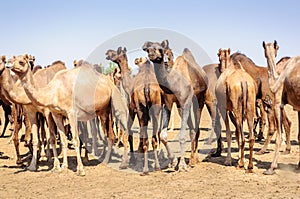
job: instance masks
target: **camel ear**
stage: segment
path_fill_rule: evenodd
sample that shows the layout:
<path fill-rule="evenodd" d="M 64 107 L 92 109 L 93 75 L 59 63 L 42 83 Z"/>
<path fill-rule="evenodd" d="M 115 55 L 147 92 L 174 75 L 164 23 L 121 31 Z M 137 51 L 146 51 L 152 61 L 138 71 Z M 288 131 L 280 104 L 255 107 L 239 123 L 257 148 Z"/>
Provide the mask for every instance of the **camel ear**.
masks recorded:
<path fill-rule="evenodd" d="M 222 52 L 221 48 L 220 48 L 217 54 L 218 58 L 221 54 L 221 50 Z"/>
<path fill-rule="evenodd" d="M 162 48 L 166 49 L 169 48 L 169 43 L 167 39 L 163 41 L 162 42 L 161 44 Z"/>
<path fill-rule="evenodd" d="M 29 60 L 29 56 L 30 55 L 26 54 L 24 56 L 25 59 Z"/>
<path fill-rule="evenodd" d="M 117 53 L 118 55 L 121 54 L 122 48 L 123 47 L 119 47 L 117 50 Z"/>
<path fill-rule="evenodd" d="M 74 60 L 73 63 L 74 67 L 76 67 L 78 63 L 77 60 Z"/>
<path fill-rule="evenodd" d="M 3 55 L 1 57 L 2 62 L 6 62 L 6 57 L 7 56 Z"/>
<path fill-rule="evenodd" d="M 263 47 L 265 50 L 266 43 L 265 45 L 265 41 L 263 41 Z"/>
<path fill-rule="evenodd" d="M 124 46 L 123 50 L 126 54 L 127 51 L 126 46 L 125 48 Z"/>
<path fill-rule="evenodd" d="M 143 51 L 147 51 L 147 49 L 154 43 L 152 42 L 147 41 L 147 43 L 146 41 L 142 47 Z"/>
<path fill-rule="evenodd" d="M 276 40 L 274 40 L 274 47 L 277 51 L 279 48 L 279 47 Z"/>
<path fill-rule="evenodd" d="M 228 49 L 228 53 L 230 56 L 230 51 L 231 51 L 229 47 Z"/>

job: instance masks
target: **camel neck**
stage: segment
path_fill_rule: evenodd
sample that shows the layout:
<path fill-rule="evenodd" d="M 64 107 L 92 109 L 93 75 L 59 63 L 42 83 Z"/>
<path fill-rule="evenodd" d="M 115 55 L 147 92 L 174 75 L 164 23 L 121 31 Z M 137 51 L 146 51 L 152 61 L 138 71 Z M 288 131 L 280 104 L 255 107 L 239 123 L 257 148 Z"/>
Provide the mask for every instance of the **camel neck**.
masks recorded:
<path fill-rule="evenodd" d="M 117 63 L 121 71 L 121 72 L 122 77 L 126 76 L 125 75 L 130 73 L 129 66 L 128 65 L 128 61 L 126 60 L 121 60 L 121 61 Z"/>
<path fill-rule="evenodd" d="M 17 85 L 17 84 L 13 79 L 10 73 L 10 70 L 5 68 L 2 72 L 0 76 L 1 92 L 2 95 L 9 101 L 16 104 L 24 104 L 22 105 L 30 104 L 31 102 L 31 101 L 26 94 L 24 89 L 22 85 L 20 84 Z"/>
<path fill-rule="evenodd" d="M 21 81 L 25 91 L 28 97 L 33 103 L 34 104 L 40 106 L 48 106 L 49 101 L 51 101 L 51 97 L 49 96 L 45 96 L 49 93 L 51 93 L 50 91 L 46 89 L 48 91 L 44 92 L 41 92 L 42 89 L 37 88 L 35 85 L 31 71 L 28 70 L 25 74 L 21 75 L 19 75 L 19 77 Z"/>

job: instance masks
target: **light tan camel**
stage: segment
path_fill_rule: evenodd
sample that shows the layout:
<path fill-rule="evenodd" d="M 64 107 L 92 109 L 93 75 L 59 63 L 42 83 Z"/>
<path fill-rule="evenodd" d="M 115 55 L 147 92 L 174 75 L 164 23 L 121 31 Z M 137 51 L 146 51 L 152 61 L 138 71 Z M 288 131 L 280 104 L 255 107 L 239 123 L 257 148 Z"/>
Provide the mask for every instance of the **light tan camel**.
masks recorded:
<path fill-rule="evenodd" d="M 33 154 L 32 159 L 30 165 L 26 168 L 29 170 L 36 170 L 37 156 L 38 147 L 39 143 L 38 135 L 37 122 L 37 112 L 43 113 L 47 119 L 47 120 L 51 134 L 50 138 L 50 142 L 52 146 L 53 150 L 54 158 L 54 170 L 59 166 L 59 162 L 57 156 L 53 123 L 51 117 L 49 110 L 43 107 L 33 105 L 31 100 L 27 96 L 23 87 L 18 81 L 17 84 L 10 74 L 10 70 L 6 69 L 4 63 L 2 63 L 0 69 L 1 73 L 0 78 L 0 82 L 2 86 L 1 89 L 1 93 L 6 99 L 12 103 L 19 105 L 23 105 L 24 112 L 26 112 L 30 121 L 32 134 Z M 51 72 L 46 72 L 41 70 L 40 74 L 36 73 L 34 74 L 34 78 L 38 79 L 40 82 L 39 86 L 44 85 L 48 78 L 50 79 Z M 59 64 L 49 68 L 48 71 L 53 71 L 52 78 L 56 72 L 66 67 L 59 63 Z M 14 135 L 16 139 L 18 143 L 18 136 Z M 17 150 L 17 156 L 20 156 L 19 152 Z M 30 136 L 30 132 L 25 133 Z M 21 158 L 17 157 L 21 160 Z M 45 75 L 48 74 L 49 76 Z"/>
<path fill-rule="evenodd" d="M 300 86 L 299 82 L 300 72 L 300 56 L 294 57 L 289 60 L 280 75 L 277 74 L 275 61 L 279 47 L 276 41 L 269 43 L 263 42 L 263 46 L 268 66 L 269 76 L 269 82 L 271 90 L 275 95 L 274 106 L 275 104 L 275 117 L 277 122 L 277 126 L 278 130 L 276 136 L 276 142 L 275 149 L 274 158 L 271 165 L 269 169 L 264 172 L 264 174 L 269 175 L 276 173 L 274 170 L 278 167 L 278 163 L 279 151 L 282 141 L 282 127 L 283 113 L 282 113 L 284 105 L 289 104 L 298 112 L 298 144 L 300 145 L 300 98 Z M 300 168 L 300 159 L 297 167 Z"/>
<path fill-rule="evenodd" d="M 120 93 L 109 79 L 95 71 L 92 66 L 87 64 L 80 67 L 58 72 L 52 80 L 44 88 L 37 88 L 30 69 L 28 59 L 28 55 L 20 55 L 9 60 L 8 65 L 19 77 L 26 93 L 33 103 L 33 104 L 48 108 L 51 112 L 54 120 L 58 128 L 61 138 L 63 150 L 63 168 L 68 168 L 67 155 L 67 142 L 65 132 L 64 134 L 63 116 L 67 117 L 70 123 L 74 145 L 77 157 L 77 171 L 79 175 L 85 175 L 85 173 L 80 155 L 79 146 L 79 139 L 77 125 L 77 121 L 87 121 L 99 115 L 101 119 L 102 125 L 106 126 L 109 121 L 109 114 L 112 108 L 115 114 L 120 120 L 123 127 L 127 130 L 127 106 L 122 102 Z M 125 147 L 121 166 L 123 167 L 128 165 L 128 155 Z M 108 161 L 110 154 L 113 141 L 109 139 L 109 151 L 106 155 L 105 161 Z"/>
<path fill-rule="evenodd" d="M 219 54 L 221 63 L 223 60 L 225 63 L 225 70 L 220 70 L 223 71 L 217 82 L 216 87 L 216 94 L 218 107 L 226 125 L 226 135 L 228 146 L 227 159 L 226 157 L 225 165 L 231 165 L 231 134 L 229 126 L 228 112 L 232 111 L 235 118 L 236 124 L 236 137 L 239 149 L 239 156 L 238 167 L 244 168 L 244 155 L 245 137 L 243 131 L 243 120 L 247 119 L 248 126 L 249 132 L 249 144 L 250 154 L 249 158 L 248 171 L 252 172 L 253 168 L 253 151 L 254 141 L 253 124 L 255 116 L 256 87 L 255 83 L 251 76 L 243 69 L 242 65 L 238 62 L 234 62 L 230 57 L 230 49 L 226 50 L 221 50 Z"/>
<path fill-rule="evenodd" d="M 152 137 L 152 145 L 154 153 L 155 161 L 155 170 L 160 170 L 160 167 L 158 159 L 157 146 L 158 146 L 157 137 L 159 130 L 159 119 L 161 107 L 161 90 L 155 76 L 153 66 L 147 58 L 136 58 L 135 63 L 140 69 L 138 73 L 134 78 L 133 83 L 133 102 L 136 109 L 137 115 L 139 120 L 140 128 L 140 140 L 139 151 L 141 154 L 144 153 L 144 164 L 143 171 L 142 175 L 146 175 L 149 171 L 148 164 L 148 152 L 149 148 L 148 139 L 148 132 L 147 134 L 148 123 L 151 117 L 153 126 Z"/>

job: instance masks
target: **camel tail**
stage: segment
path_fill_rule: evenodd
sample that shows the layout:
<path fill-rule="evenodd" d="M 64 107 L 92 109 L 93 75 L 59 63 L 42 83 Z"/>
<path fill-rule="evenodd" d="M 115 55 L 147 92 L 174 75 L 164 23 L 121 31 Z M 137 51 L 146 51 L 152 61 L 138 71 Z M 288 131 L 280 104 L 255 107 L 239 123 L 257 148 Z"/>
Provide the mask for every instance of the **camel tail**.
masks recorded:
<path fill-rule="evenodd" d="M 120 122 L 125 131 L 128 130 L 128 126 L 127 124 L 129 111 L 128 110 L 128 106 L 127 108 L 126 104 L 123 99 L 120 92 L 116 86 L 114 86 L 112 90 L 111 101 L 111 103 L 114 115 Z"/>
<path fill-rule="evenodd" d="M 242 95 L 242 109 L 243 119 L 246 115 L 247 102 L 248 98 L 248 86 L 247 81 L 245 81 L 241 83 Z"/>

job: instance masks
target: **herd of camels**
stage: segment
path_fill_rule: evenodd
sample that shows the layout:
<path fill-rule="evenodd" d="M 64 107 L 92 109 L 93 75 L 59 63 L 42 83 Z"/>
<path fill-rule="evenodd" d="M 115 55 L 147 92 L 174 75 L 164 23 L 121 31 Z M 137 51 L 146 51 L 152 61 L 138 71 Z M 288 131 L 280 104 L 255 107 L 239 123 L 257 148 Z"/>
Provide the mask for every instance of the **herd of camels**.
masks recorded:
<path fill-rule="evenodd" d="M 85 175 L 81 154 L 80 132 L 86 121 L 91 121 L 92 128 L 96 128 L 97 123 L 100 123 L 105 136 L 107 147 L 103 163 L 108 164 L 115 141 L 122 142 L 124 149 L 120 169 L 127 169 L 130 163 L 143 162 L 142 176 L 149 173 L 148 157 L 149 152 L 148 124 L 151 119 L 153 127 L 151 142 L 154 155 L 154 170 L 162 170 L 158 156 L 158 147 L 161 141 L 166 149 L 170 167 L 177 167 L 179 171 L 185 171 L 188 167 L 184 157 L 187 148 L 186 132 L 188 132 L 191 140 L 191 153 L 188 165 L 195 166 L 199 161 L 198 150 L 199 128 L 202 110 L 205 104 L 211 117 L 212 127 L 212 134 L 206 142 L 211 143 L 214 133 L 217 139 L 217 149 L 209 155 L 213 157 L 221 156 L 222 151 L 221 124 L 220 118 L 224 120 L 226 128 L 226 138 L 228 147 L 225 165 L 232 165 L 231 150 L 231 144 L 232 134 L 230 130 L 229 117 L 235 128 L 235 136 L 239 150 L 238 167 L 245 168 L 244 151 L 246 139 L 243 129 L 243 122 L 247 121 L 249 136 L 249 163 L 246 170 L 253 173 L 253 149 L 255 138 L 259 140 L 263 138 L 264 127 L 268 124 L 268 133 L 263 147 L 254 154 L 260 155 L 265 153 L 273 135 L 276 131 L 276 141 L 274 157 L 270 167 L 263 173 L 269 175 L 274 174 L 278 163 L 279 149 L 282 142 L 283 126 L 286 136 L 286 148 L 285 153 L 290 153 L 291 148 L 290 139 L 290 131 L 291 123 L 284 109 L 284 104 L 290 104 L 298 113 L 298 124 L 300 120 L 300 57 L 285 57 L 276 63 L 277 52 L 279 47 L 276 41 L 269 43 L 262 42 L 268 67 L 257 66 L 250 58 L 240 53 L 231 54 L 230 49 L 220 49 L 217 54 L 219 58 L 219 63 L 200 67 L 189 49 L 185 48 L 182 54 L 175 59 L 167 39 L 161 42 L 145 42 L 142 47 L 143 51 L 147 52 L 148 57 L 136 58 L 135 63 L 139 68 L 138 74 L 132 77 L 125 48 L 120 47 L 116 50 L 107 50 L 106 59 L 115 63 L 119 66 L 109 75 L 100 74 L 98 65 L 93 65 L 83 60 L 74 61 L 74 68 L 68 70 L 63 62 L 57 61 L 46 67 L 35 66 L 35 56 L 27 55 L 14 56 L 9 59 L 2 55 L 0 66 L 1 104 L 5 113 L 4 131 L 0 134 L 3 138 L 9 120 L 12 124 L 13 130 L 12 139 L 14 143 L 17 156 L 17 164 L 23 164 L 19 150 L 19 132 L 24 121 L 25 129 L 24 143 L 32 153 L 32 159 L 27 169 L 33 171 L 37 170 L 39 157 L 50 157 L 50 144 L 54 158 L 53 170 L 59 172 L 68 168 L 67 154 L 68 148 L 68 137 L 70 133 L 77 158 L 77 173 L 81 176 Z M 168 140 L 168 128 L 172 107 L 175 103 L 181 118 L 181 124 L 178 136 L 180 147 L 180 154 L 178 163 Z M 136 115 L 140 126 L 138 151 L 140 152 L 135 158 L 132 126 Z M 57 144 L 59 136 L 63 161 L 61 165 L 58 157 Z M 113 129 L 114 124 L 120 125 L 121 133 L 116 135 Z M 254 130 L 259 124 L 259 134 Z M 297 139 L 300 145 L 300 132 Z M 14 72 L 13 76 L 10 70 Z"/>

